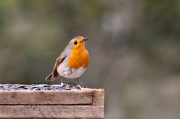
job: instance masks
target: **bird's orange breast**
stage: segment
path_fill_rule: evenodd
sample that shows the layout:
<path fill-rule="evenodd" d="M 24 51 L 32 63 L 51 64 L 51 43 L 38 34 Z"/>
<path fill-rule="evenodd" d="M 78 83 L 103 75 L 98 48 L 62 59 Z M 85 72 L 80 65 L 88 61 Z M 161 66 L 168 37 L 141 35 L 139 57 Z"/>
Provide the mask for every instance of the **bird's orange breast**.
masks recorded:
<path fill-rule="evenodd" d="M 75 69 L 81 68 L 79 67 L 87 68 L 87 67 L 89 63 L 89 59 L 90 59 L 88 51 L 85 49 L 83 50 L 79 49 L 75 49 L 77 50 L 72 50 L 71 53 L 71 55 L 68 61 L 68 67 L 69 65 L 72 69 L 76 70 Z"/>

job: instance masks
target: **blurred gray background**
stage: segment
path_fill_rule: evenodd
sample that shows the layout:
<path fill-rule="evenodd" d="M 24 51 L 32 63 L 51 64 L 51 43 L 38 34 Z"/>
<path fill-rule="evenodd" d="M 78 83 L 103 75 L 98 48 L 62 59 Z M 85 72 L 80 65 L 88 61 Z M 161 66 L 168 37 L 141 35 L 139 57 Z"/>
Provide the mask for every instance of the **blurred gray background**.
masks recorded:
<path fill-rule="evenodd" d="M 46 82 L 44 78 L 52 72 L 56 58 L 58 57 L 68 43 L 73 37 L 79 36 L 90 37 L 86 43 L 86 47 L 90 54 L 90 64 L 86 71 L 80 78 L 84 85 L 90 88 L 105 88 L 105 119 L 180 119 L 180 0 L 0 0 L 0 83 L 4 84 L 8 83 L 33 84 L 45 83 L 52 84 L 60 84 L 60 79 L 53 82 Z M 65 83 L 79 84 L 77 80 L 63 78 Z"/>

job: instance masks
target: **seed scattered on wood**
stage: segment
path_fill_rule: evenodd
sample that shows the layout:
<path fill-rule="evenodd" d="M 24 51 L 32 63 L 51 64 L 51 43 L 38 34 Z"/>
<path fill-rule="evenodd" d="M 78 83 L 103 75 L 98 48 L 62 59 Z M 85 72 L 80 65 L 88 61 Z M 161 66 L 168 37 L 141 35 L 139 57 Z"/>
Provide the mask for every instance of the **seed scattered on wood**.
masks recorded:
<path fill-rule="evenodd" d="M 46 90 L 58 90 L 56 91 L 61 90 L 81 90 L 81 87 L 78 85 L 67 84 L 59 85 L 54 85 L 44 84 L 40 84 L 24 85 L 17 85 L 3 84 L 5 85 L 0 84 L 0 91 L 6 90 L 10 91 L 15 90 L 34 90 L 36 91 L 41 90 L 39 91 Z"/>

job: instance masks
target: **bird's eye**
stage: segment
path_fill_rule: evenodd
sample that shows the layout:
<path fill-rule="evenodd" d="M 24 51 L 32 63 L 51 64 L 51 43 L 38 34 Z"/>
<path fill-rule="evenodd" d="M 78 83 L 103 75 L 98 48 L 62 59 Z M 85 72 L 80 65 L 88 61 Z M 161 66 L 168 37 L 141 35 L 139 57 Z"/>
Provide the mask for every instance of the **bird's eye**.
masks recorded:
<path fill-rule="evenodd" d="M 75 46 L 78 42 L 76 41 L 74 42 Z"/>

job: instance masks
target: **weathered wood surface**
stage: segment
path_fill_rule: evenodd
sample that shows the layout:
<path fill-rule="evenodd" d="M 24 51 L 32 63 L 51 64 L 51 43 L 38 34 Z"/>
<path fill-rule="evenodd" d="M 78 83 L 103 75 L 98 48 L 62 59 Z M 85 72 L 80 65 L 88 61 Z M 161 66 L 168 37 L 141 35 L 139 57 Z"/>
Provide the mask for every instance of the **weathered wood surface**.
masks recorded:
<path fill-rule="evenodd" d="M 34 118 L 39 119 L 52 119 L 50 118 L 59 119 L 103 119 L 104 117 L 104 90 L 102 89 L 92 89 L 84 88 L 80 91 L 74 90 L 50 91 L 18 91 L 0 91 L 0 119 L 6 118 L 17 119 L 30 119 Z"/>
<path fill-rule="evenodd" d="M 96 90 L 98 89 L 92 89 L 92 94 L 93 98 L 92 96 L 93 100 L 92 105 L 95 106 L 104 106 L 104 90 L 100 89 Z"/>
<path fill-rule="evenodd" d="M 88 90 L 78 91 L 74 90 L 50 91 L 30 91 L 27 90 L 23 91 L 0 91 L 0 104 L 92 104 L 92 91 Z"/>
<path fill-rule="evenodd" d="M 22 105 L 20 106 L 0 106 L 0 112 L 1 118 L 73 118 L 103 118 L 104 112 L 104 107 L 100 106 L 31 106 L 33 107 L 29 106 Z"/>
<path fill-rule="evenodd" d="M 104 90 L 102 89 L 95 89 L 83 88 L 82 91 L 91 91 L 92 95 L 92 105 L 95 106 L 104 106 Z"/>

